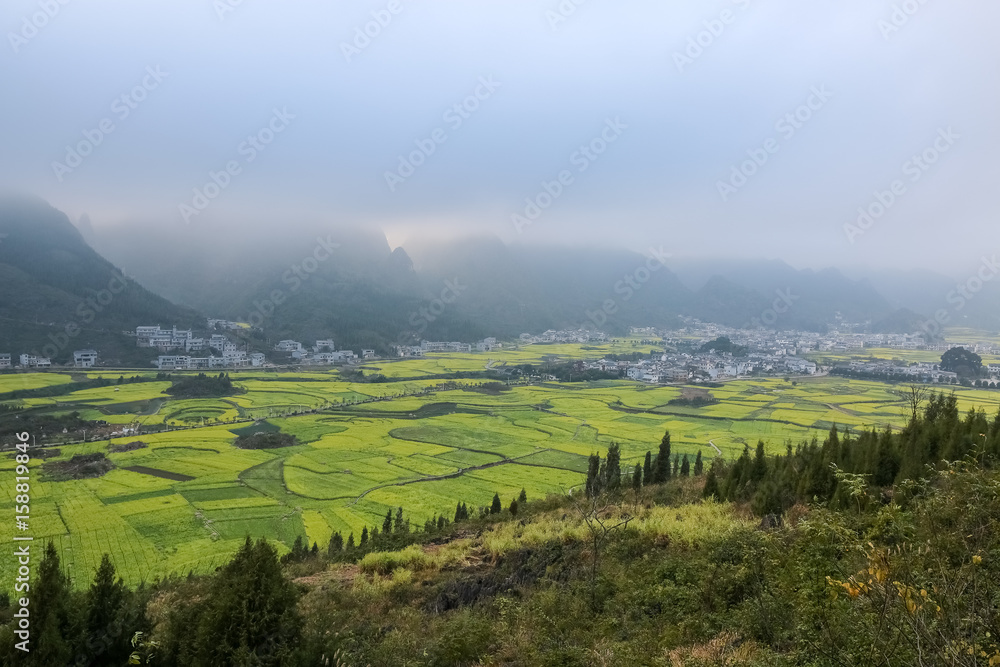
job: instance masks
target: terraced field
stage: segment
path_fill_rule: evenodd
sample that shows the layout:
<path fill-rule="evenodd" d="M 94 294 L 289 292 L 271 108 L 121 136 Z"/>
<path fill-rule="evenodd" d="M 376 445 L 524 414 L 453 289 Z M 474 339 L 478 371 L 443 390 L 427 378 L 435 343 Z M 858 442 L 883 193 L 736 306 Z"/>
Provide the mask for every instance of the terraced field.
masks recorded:
<path fill-rule="evenodd" d="M 626 466 L 637 464 L 669 428 L 676 453 L 713 457 L 716 448 L 729 458 L 762 438 L 772 450 L 825 434 L 832 424 L 857 429 L 903 424 L 903 387 L 831 377 L 734 381 L 709 390 L 719 402 L 699 408 L 669 404 L 683 392 L 680 387 L 651 387 L 627 381 L 512 386 L 498 393 L 481 391 L 478 380 L 461 381 L 469 386 L 445 389 L 432 379 L 377 383 L 347 383 L 331 372 L 273 373 L 233 374 L 248 393 L 225 399 L 175 400 L 163 393 L 169 384 L 157 382 L 85 390 L 50 398 L 26 399 L 35 407 L 56 412 L 75 410 L 109 421 L 188 425 L 193 428 L 141 435 L 145 448 L 107 455 L 117 467 L 101 478 L 61 482 L 43 481 L 38 459 L 33 460 L 31 533 L 37 540 L 54 539 L 77 586 L 86 584 L 105 550 L 131 584 L 165 575 L 210 570 L 226 560 L 246 534 L 265 535 L 288 546 L 301 534 L 323 546 L 333 531 L 359 534 L 364 526 L 380 525 L 385 513 L 401 505 L 416 525 L 439 512 L 451 517 L 457 502 L 486 506 L 497 491 L 506 502 L 524 487 L 531 498 L 566 491 L 582 483 L 588 454 L 618 441 Z M 491 355 L 448 355 L 380 364 L 369 370 L 401 379 L 483 367 Z M 296 446 L 271 450 L 242 450 L 233 445 L 237 435 L 276 430 L 297 437 Z M 977 405 L 995 413 L 1000 406 L 1000 393 L 956 388 L 962 410 Z M 0 508 L 12 518 L 14 460 L 0 458 Z M 109 441 L 63 446 L 59 460 L 81 453 L 106 452 Z M 553 352 L 556 346 L 508 352 L 510 361 L 537 360 Z M 8 591 L 13 583 L 10 558 L 0 560 L 0 583 Z M 38 387 L 61 381 L 66 375 L 25 376 Z M 13 526 L 11 520 L 0 523 L 0 540 L 10 541 Z M 575 345 L 572 354 L 599 354 Z M 112 441 L 116 445 L 136 440 L 135 436 Z"/>

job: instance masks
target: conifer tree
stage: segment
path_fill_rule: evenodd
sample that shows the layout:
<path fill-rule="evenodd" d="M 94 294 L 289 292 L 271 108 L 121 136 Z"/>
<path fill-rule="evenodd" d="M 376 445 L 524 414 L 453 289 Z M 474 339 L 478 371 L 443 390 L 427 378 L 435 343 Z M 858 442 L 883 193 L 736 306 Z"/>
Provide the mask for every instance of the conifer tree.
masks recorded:
<path fill-rule="evenodd" d="M 462 512 L 462 504 L 459 502 L 456 507 L 453 523 L 458 523 L 463 519 Z"/>
<path fill-rule="evenodd" d="M 367 526 L 363 528 L 360 539 L 360 546 L 365 547 L 369 540 L 369 532 Z"/>
<path fill-rule="evenodd" d="M 509 507 L 509 511 L 511 515 L 516 517 L 519 509 L 518 503 L 516 497 L 514 500 L 513 498 Z"/>
<path fill-rule="evenodd" d="M 519 504 L 523 504 L 527 502 L 526 489 L 522 488 L 519 495 L 517 499 L 519 503 Z"/>
<path fill-rule="evenodd" d="M 391 510 L 388 510 L 385 518 L 383 522 L 382 530 L 382 534 L 387 536 L 391 534 L 393 525 L 392 514 Z"/>
<path fill-rule="evenodd" d="M 703 473 L 703 462 L 701 450 L 698 450 L 695 461 L 694 468 L 694 476 L 701 476 Z"/>
<path fill-rule="evenodd" d="M 610 491 L 614 492 L 620 489 L 621 483 L 620 452 L 620 444 L 613 442 L 609 445 L 607 455 L 604 479 L 604 486 Z"/>
<path fill-rule="evenodd" d="M 60 559 L 51 540 L 46 546 L 44 554 L 37 571 L 37 580 L 30 585 L 33 636 L 29 643 L 31 664 L 42 666 L 47 665 L 62 665 L 68 663 L 71 658 L 71 648 L 65 638 L 70 636 L 70 617 L 68 603 L 70 590 L 68 579 L 61 569 Z"/>
<path fill-rule="evenodd" d="M 681 476 L 686 477 L 690 477 L 690 464 L 689 459 L 686 453 L 683 456 L 681 464 L 680 471 Z"/>
<path fill-rule="evenodd" d="M 643 463 L 643 472 L 642 477 L 644 485 L 652 483 L 653 480 L 652 459 L 651 451 L 647 451 Z"/>
<path fill-rule="evenodd" d="M 678 477 L 680 473 L 680 454 L 675 454 L 673 458 L 673 468 L 672 477 Z"/>
<path fill-rule="evenodd" d="M 349 535 L 346 546 L 346 550 L 353 550 L 355 547 L 355 541 L 353 531 Z"/>
<path fill-rule="evenodd" d="M 295 588 L 283 575 L 274 547 L 261 538 L 255 543 L 248 537 L 243 546 L 228 564 L 223 567 L 212 581 L 212 589 L 197 614 L 196 635 L 193 639 L 195 658 L 191 663 L 216 665 L 235 664 L 277 665 L 286 663 L 297 645 L 301 628 L 296 608 L 298 594 Z"/>
<path fill-rule="evenodd" d="M 85 641 L 86 649 L 94 661 L 111 664 L 123 664 L 130 654 L 127 632 L 122 628 L 126 623 L 127 601 L 129 597 L 129 592 L 122 579 L 118 577 L 109 555 L 104 553 L 85 601 L 86 613 Z"/>
<path fill-rule="evenodd" d="M 632 485 L 633 489 L 637 491 L 641 489 L 643 482 L 643 469 L 642 465 L 637 464 L 634 468 L 632 478 Z"/>
<path fill-rule="evenodd" d="M 498 493 L 495 493 L 492 502 L 489 513 L 492 514 L 499 514 L 502 509 L 502 505 Z"/>
<path fill-rule="evenodd" d="M 601 463 L 599 454 L 593 453 L 589 456 L 588 464 L 588 468 L 585 491 L 588 498 L 594 497 L 599 494 L 600 490 L 599 479 L 600 467 Z"/>
<path fill-rule="evenodd" d="M 658 453 L 654 462 L 653 479 L 653 483 L 660 484 L 668 481 L 671 475 L 671 441 L 670 432 L 666 431 L 660 443 Z"/>
<path fill-rule="evenodd" d="M 343 545 L 344 543 L 343 538 L 340 532 L 336 532 L 331 536 L 328 547 L 328 555 L 332 558 L 339 554 L 343 549 Z"/>
<path fill-rule="evenodd" d="M 398 533 L 404 533 L 404 527 L 403 508 L 398 506 L 395 517 L 395 521 L 393 527 L 393 532 Z"/>
<path fill-rule="evenodd" d="M 721 500 L 721 496 L 716 471 L 716 465 L 714 461 L 713 462 L 709 469 L 703 491 L 703 496 L 706 498 L 713 498 L 717 500 Z"/>

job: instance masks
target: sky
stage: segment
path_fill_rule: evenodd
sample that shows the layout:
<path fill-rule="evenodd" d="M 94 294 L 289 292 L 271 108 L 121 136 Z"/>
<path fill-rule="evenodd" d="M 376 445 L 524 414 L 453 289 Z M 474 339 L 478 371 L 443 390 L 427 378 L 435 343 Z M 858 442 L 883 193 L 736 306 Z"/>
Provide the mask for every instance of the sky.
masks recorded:
<path fill-rule="evenodd" d="M 1000 5 L 986 0 L 733 0 L 658 2 L 643 0 L 295 0 L 7 0 L 0 12 L 0 84 L 6 93 L 0 108 L 0 184 L 43 197 L 75 219 L 86 212 L 96 226 L 149 225 L 189 234 L 224 223 L 291 233 L 300 225 L 363 225 L 383 228 L 392 244 L 486 232 L 513 243 L 586 244 L 664 248 L 676 256 L 781 258 L 798 267 L 857 266 L 952 270 L 977 265 L 983 252 L 1000 252 L 996 198 L 1000 141 L 1000 44 L 995 37 Z"/>

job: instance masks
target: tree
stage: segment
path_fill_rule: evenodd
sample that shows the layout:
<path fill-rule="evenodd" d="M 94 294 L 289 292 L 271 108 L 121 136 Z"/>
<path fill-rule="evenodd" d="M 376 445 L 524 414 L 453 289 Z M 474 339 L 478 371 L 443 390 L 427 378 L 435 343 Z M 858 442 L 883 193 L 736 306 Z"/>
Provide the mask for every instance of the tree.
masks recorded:
<path fill-rule="evenodd" d="M 760 482 L 766 475 L 768 469 L 763 440 L 759 440 L 757 445 L 753 464 L 751 468 L 750 479 L 755 483 Z"/>
<path fill-rule="evenodd" d="M 697 453 L 694 466 L 694 476 L 701 476 L 703 473 L 703 462 L 701 450 L 700 449 Z"/>
<path fill-rule="evenodd" d="M 391 510 L 387 510 L 386 516 L 383 522 L 382 531 L 382 535 L 387 535 L 391 534 L 393 525 L 392 514 Z"/>
<path fill-rule="evenodd" d="M 666 431 L 660 443 L 658 453 L 654 462 L 653 483 L 660 484 L 669 480 L 671 473 L 670 465 L 671 463 L 671 443 L 670 432 Z"/>
<path fill-rule="evenodd" d="M 369 532 L 367 527 L 364 527 L 361 534 L 360 541 L 360 546 L 365 547 L 369 540 Z"/>
<path fill-rule="evenodd" d="M 91 658 L 101 663 L 114 664 L 122 664 L 131 653 L 125 626 L 134 623 L 134 619 L 127 618 L 129 592 L 122 579 L 118 577 L 109 555 L 105 553 L 95 575 L 95 578 L 87 594 L 85 603 L 86 609 L 86 648 Z"/>
<path fill-rule="evenodd" d="M 601 463 L 599 454 L 593 452 L 588 459 L 588 468 L 585 491 L 587 498 L 597 496 L 600 492 L 600 469 Z"/>
<path fill-rule="evenodd" d="M 355 547 L 355 541 L 353 531 L 349 535 L 346 546 L 347 551 L 353 550 Z"/>
<path fill-rule="evenodd" d="M 713 498 L 717 500 L 721 500 L 721 496 L 716 471 L 716 463 L 713 459 L 713 462 L 709 469 L 703 491 L 703 496 L 706 498 Z"/>
<path fill-rule="evenodd" d="M 526 489 L 522 488 L 519 495 L 517 499 L 519 503 L 519 504 L 523 504 L 527 502 Z"/>
<path fill-rule="evenodd" d="M 643 464 L 643 483 L 648 484 L 652 483 L 652 461 L 651 452 L 647 450 Z"/>
<path fill-rule="evenodd" d="M 597 576 L 600 553 L 602 548 L 611 534 L 620 529 L 626 529 L 633 517 L 626 513 L 620 513 L 613 511 L 613 506 L 604 504 L 595 496 L 582 500 L 573 499 L 574 506 L 581 516 L 590 533 L 592 562 L 590 582 L 591 594 L 591 606 L 596 612 L 597 606 Z"/>
<path fill-rule="evenodd" d="M 620 452 L 620 445 L 613 441 L 609 446 L 607 454 L 604 486 L 610 491 L 614 492 L 620 489 L 621 481 Z"/>
<path fill-rule="evenodd" d="M 296 609 L 298 594 L 295 587 L 283 576 L 275 548 L 262 538 L 254 544 L 248 536 L 243 546 L 228 564 L 224 566 L 212 581 L 210 595 L 206 597 L 197 619 L 195 646 L 199 664 L 247 664 L 275 666 L 285 663 L 297 645 L 301 625 Z"/>
<path fill-rule="evenodd" d="M 518 503 L 517 499 L 512 499 L 511 503 L 509 507 L 509 511 L 511 515 L 516 517 L 519 509 Z"/>
<path fill-rule="evenodd" d="M 673 469 L 672 476 L 677 478 L 680 474 L 680 454 L 675 454 L 673 458 Z"/>
<path fill-rule="evenodd" d="M 38 569 L 37 580 L 31 584 L 32 624 L 34 637 L 30 643 L 32 664 L 42 666 L 67 664 L 71 658 L 71 649 L 65 638 L 70 636 L 70 616 L 68 602 L 70 594 L 69 581 L 61 569 L 59 556 L 51 540 L 47 545 Z"/>
<path fill-rule="evenodd" d="M 690 477 L 690 464 L 687 453 L 684 453 L 680 469 L 680 474 L 685 477 Z"/>
<path fill-rule="evenodd" d="M 498 493 L 495 493 L 492 502 L 489 513 L 494 515 L 500 513 L 502 509 L 502 505 Z"/>
<path fill-rule="evenodd" d="M 453 523 L 457 523 L 463 520 L 462 511 L 462 504 L 457 502 Z"/>
<path fill-rule="evenodd" d="M 954 372 L 963 378 L 975 378 L 979 377 L 982 371 L 982 358 L 978 355 L 962 347 L 956 347 L 950 349 L 943 354 L 941 358 L 940 368 L 945 371 Z"/>
<path fill-rule="evenodd" d="M 638 464 L 634 468 L 632 478 L 632 486 L 633 490 L 637 491 L 641 489 L 643 482 L 643 467 Z"/>
<path fill-rule="evenodd" d="M 331 536 L 328 547 L 328 556 L 332 558 L 343 550 L 344 539 L 339 531 Z"/>
<path fill-rule="evenodd" d="M 398 507 L 395 517 L 395 521 L 393 527 L 393 532 L 401 535 L 404 531 L 405 523 L 404 525 L 403 511 L 403 507 Z"/>

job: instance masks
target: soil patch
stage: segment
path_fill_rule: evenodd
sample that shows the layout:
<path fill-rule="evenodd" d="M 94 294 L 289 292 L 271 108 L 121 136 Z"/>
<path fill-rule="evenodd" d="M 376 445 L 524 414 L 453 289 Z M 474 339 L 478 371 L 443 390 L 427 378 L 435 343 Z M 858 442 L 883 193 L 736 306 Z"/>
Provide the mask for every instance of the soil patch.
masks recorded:
<path fill-rule="evenodd" d="M 195 477 L 148 467 L 144 466 L 129 466 L 123 468 L 124 470 L 153 476 L 164 479 L 181 482 L 194 480 Z"/>

